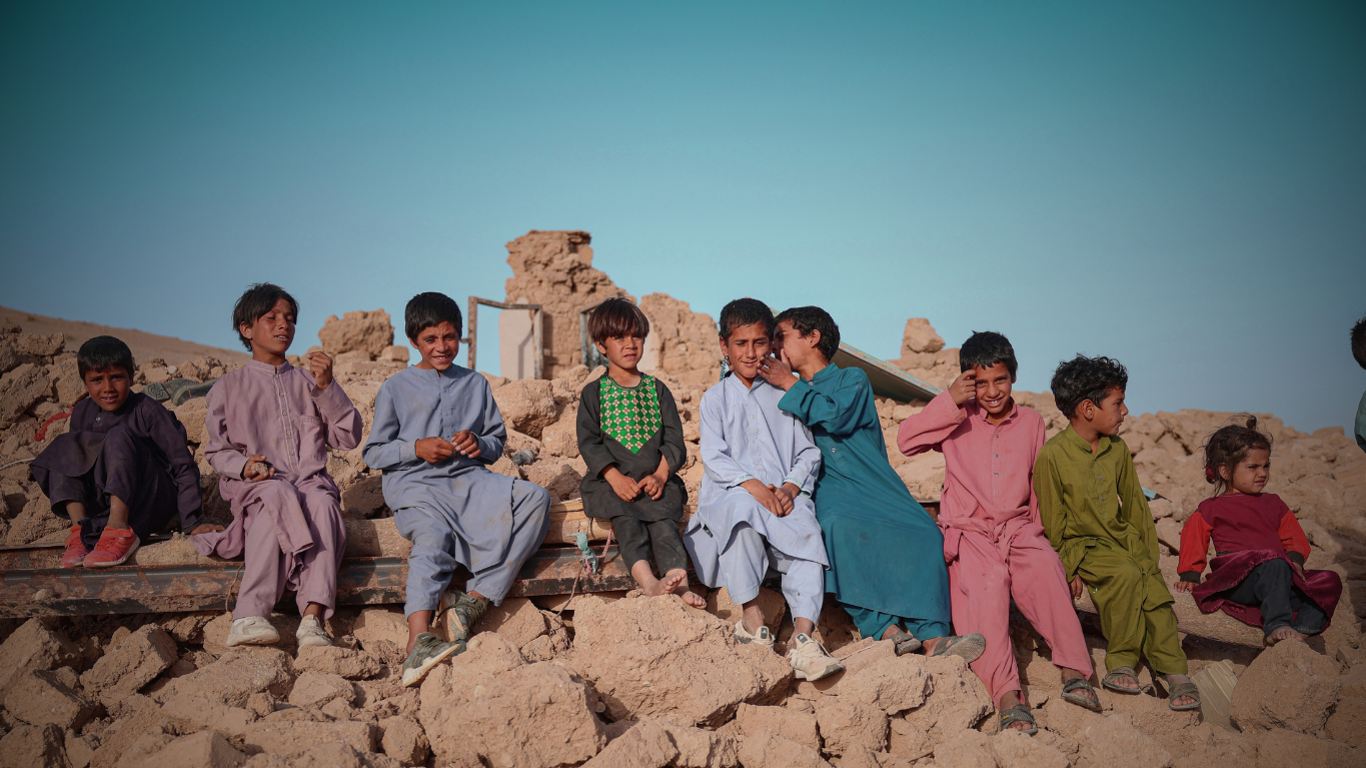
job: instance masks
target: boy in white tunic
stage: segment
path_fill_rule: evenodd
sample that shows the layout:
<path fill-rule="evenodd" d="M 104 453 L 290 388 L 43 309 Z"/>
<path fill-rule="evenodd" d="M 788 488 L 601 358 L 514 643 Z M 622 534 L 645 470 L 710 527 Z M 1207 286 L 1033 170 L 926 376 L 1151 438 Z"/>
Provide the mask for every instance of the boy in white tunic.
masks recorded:
<path fill-rule="evenodd" d="M 759 300 L 744 298 L 725 305 L 720 316 L 720 343 L 731 372 L 706 392 L 701 402 L 701 458 L 705 468 L 697 511 L 683 536 L 700 581 L 711 587 L 726 586 L 733 601 L 742 604 L 745 611 L 734 632 L 741 643 L 775 644 L 757 600 L 761 582 L 771 572 L 782 574 L 782 590 L 794 620 L 796 633 L 786 656 L 799 679 L 818 680 L 844 668 L 811 638 L 824 599 L 824 573 L 828 560 L 810 494 L 820 467 L 820 454 L 805 426 L 777 406 L 784 393 L 758 376 L 759 363 L 769 354 L 775 324 L 771 310 Z"/>

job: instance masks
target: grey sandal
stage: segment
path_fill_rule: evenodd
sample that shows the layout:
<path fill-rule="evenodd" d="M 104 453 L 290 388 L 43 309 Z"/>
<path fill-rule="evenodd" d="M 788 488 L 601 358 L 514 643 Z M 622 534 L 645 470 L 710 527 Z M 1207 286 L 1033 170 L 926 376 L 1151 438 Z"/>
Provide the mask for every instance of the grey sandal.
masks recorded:
<path fill-rule="evenodd" d="M 1180 683 L 1172 686 L 1168 694 L 1169 708 L 1174 711 L 1187 711 L 1201 708 L 1201 700 L 1198 687 L 1193 683 Z M 1175 700 L 1183 696 L 1188 696 L 1195 700 L 1192 704 L 1176 705 Z"/>
<path fill-rule="evenodd" d="M 944 656 L 958 656 L 970 663 L 978 659 L 985 650 L 985 639 L 980 633 L 972 633 L 965 636 L 948 636 L 941 638 L 934 652 L 928 655 L 933 657 Z"/>
<path fill-rule="evenodd" d="M 463 652 L 466 648 L 466 642 L 446 643 L 436 636 L 429 633 L 418 634 L 413 650 L 403 664 L 401 670 L 401 686 L 410 687 L 418 684 L 435 665 L 448 658 Z"/>
<path fill-rule="evenodd" d="M 1061 696 L 1063 700 L 1094 712 L 1102 712 L 1097 693 L 1087 679 L 1078 677 L 1067 682 L 1064 686 Z M 1074 691 L 1080 691 L 1090 692 L 1090 696 Z"/>
<path fill-rule="evenodd" d="M 920 650 L 922 646 L 922 642 L 910 633 L 899 629 L 890 639 L 893 643 L 895 656 L 900 656 Z"/>
<path fill-rule="evenodd" d="M 1139 694 L 1143 690 L 1138 686 L 1127 686 L 1121 685 L 1117 682 L 1119 678 L 1127 676 L 1133 678 L 1137 683 L 1138 677 L 1136 672 L 1132 667 L 1122 666 L 1108 672 L 1102 679 L 1102 685 L 1106 688 L 1116 692 L 1128 694 Z"/>
<path fill-rule="evenodd" d="M 474 626 L 486 612 L 491 602 L 486 598 L 476 598 L 462 591 L 457 591 L 453 599 L 450 592 L 443 593 L 441 601 L 441 610 L 451 610 L 460 627 L 452 632 L 452 640 L 456 642 L 467 641 L 472 635 Z"/>
<path fill-rule="evenodd" d="M 1038 729 L 1029 707 L 1024 704 L 1018 704 L 1000 713 L 1000 726 L 1002 731 L 1012 730 L 1025 735 L 1034 735 Z M 1025 729 L 1012 729 L 1008 726 L 1018 722 L 1028 723 L 1029 727 Z"/>

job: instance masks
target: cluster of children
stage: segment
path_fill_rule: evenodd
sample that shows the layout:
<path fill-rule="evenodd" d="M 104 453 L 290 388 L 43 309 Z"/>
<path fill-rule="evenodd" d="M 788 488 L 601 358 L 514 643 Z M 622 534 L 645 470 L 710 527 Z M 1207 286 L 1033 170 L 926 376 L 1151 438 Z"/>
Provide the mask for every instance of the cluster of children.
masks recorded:
<path fill-rule="evenodd" d="M 1007 626 L 1012 601 L 1041 634 L 1062 677 L 1064 700 L 1099 711 L 1092 664 L 1072 600 L 1089 592 L 1108 643 L 1104 688 L 1137 694 L 1140 655 L 1166 680 L 1172 710 L 1199 708 L 1159 561 L 1155 527 L 1128 448 L 1117 435 L 1125 417 L 1126 370 L 1112 358 L 1079 356 L 1057 368 L 1050 387 L 1070 427 L 1046 441 L 1042 416 L 1011 398 L 1018 365 L 1010 342 L 998 333 L 976 333 L 960 348 L 961 377 L 899 427 L 897 445 L 907 455 L 940 450 L 947 460 L 944 492 L 937 520 L 915 500 L 890 465 L 869 379 L 860 369 L 833 366 L 839 326 L 819 307 L 796 307 L 775 315 L 764 303 L 746 297 L 722 308 L 719 339 L 727 373 L 701 399 L 700 450 L 705 472 L 695 513 L 680 532 L 688 492 L 677 474 L 687 461 L 678 409 L 665 383 L 638 369 L 650 323 L 633 302 L 612 298 L 594 309 L 588 331 L 608 370 L 581 390 L 577 438 L 587 471 L 580 488 L 588 516 L 610 520 L 623 562 L 646 595 L 674 594 L 696 608 L 705 603 L 688 585 L 689 562 L 703 585 L 725 588 L 744 611 L 733 631 L 738 642 L 775 647 L 758 599 L 761 582 L 777 576 L 795 625 L 786 656 L 798 679 L 817 680 L 844 669 L 813 637 L 827 592 L 848 612 L 863 636 L 890 640 L 896 652 L 963 657 L 986 684 L 1006 727 L 1033 734 L 1036 725 L 1024 699 Z M 62 566 L 99 568 L 123 564 L 145 538 L 176 519 L 200 553 L 245 560 L 228 646 L 275 643 L 280 636 L 267 617 L 288 589 L 296 594 L 299 645 L 330 645 L 323 623 L 335 608 L 336 575 L 346 540 L 336 485 L 326 472 L 327 450 L 350 450 L 361 443 L 362 421 L 321 351 L 308 354 L 308 371 L 287 362 L 299 304 L 279 286 L 258 283 L 237 300 L 232 322 L 253 360 L 215 382 L 208 395 L 206 456 L 234 515 L 228 528 L 200 523 L 199 473 L 175 415 L 132 388 L 132 352 L 118 339 L 100 336 L 82 345 L 77 360 L 90 397 L 73 408 L 70 428 L 33 461 L 33 476 L 71 527 Z M 405 332 L 421 359 L 380 386 L 363 460 L 383 473 L 383 492 L 401 534 L 412 541 L 405 610 L 410 632 L 402 684 L 414 685 L 436 664 L 462 651 L 488 605 L 500 603 L 547 532 L 550 499 L 544 488 L 487 469 L 503 453 L 506 429 L 485 377 L 454 364 L 462 332 L 460 307 L 443 293 L 422 293 L 405 307 Z M 1343 586 L 1335 573 L 1303 569 L 1310 549 L 1293 514 L 1277 496 L 1262 492 L 1269 476 L 1271 442 L 1252 420 L 1216 431 L 1206 446 L 1206 475 L 1216 492 L 1186 521 L 1176 590 L 1191 591 L 1199 606 L 1264 628 L 1268 644 L 1318 633 L 1326 629 Z M 428 631 L 441 611 L 449 611 L 455 628 L 448 642 Z M 1353 330 L 1353 350 L 1366 368 L 1365 320 Z M 458 566 L 473 575 L 459 591 L 447 589 Z M 1366 448 L 1365 397 L 1356 432 Z M 1201 584 L 1211 538 L 1217 554 Z"/>

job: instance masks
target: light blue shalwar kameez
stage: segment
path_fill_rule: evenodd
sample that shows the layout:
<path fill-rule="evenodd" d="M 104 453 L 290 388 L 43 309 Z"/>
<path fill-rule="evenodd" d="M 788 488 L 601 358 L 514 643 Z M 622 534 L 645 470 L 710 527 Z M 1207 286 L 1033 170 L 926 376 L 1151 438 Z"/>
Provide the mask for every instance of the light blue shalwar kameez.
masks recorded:
<path fill-rule="evenodd" d="M 479 593 L 498 605 L 510 589 L 523 563 L 542 543 L 549 525 L 549 493 L 537 484 L 491 472 L 485 466 L 501 457 L 506 439 L 506 428 L 485 376 L 454 365 L 443 372 L 411 367 L 386 380 L 376 395 L 373 426 L 362 456 L 369 467 L 383 471 L 382 488 L 387 505 L 394 511 L 397 530 L 414 545 L 409 557 L 405 616 L 421 610 L 435 610 L 457 567 L 462 565 L 474 575 L 463 589 Z M 476 437 L 481 454 L 476 460 L 457 455 L 434 465 L 417 457 L 414 446 L 419 439 L 433 437 L 449 439 L 458 431 L 470 430 Z"/>
<path fill-rule="evenodd" d="M 705 470 L 696 514 L 691 518 L 683 537 L 700 581 L 711 587 L 726 586 L 734 603 L 741 604 L 757 598 L 761 582 L 771 570 L 782 574 L 782 590 L 793 617 L 818 621 L 824 598 L 824 572 L 828 559 L 810 495 L 820 468 L 820 453 L 806 427 L 793 416 L 777 408 L 784 392 L 757 378 L 749 388 L 733 374 L 706 391 L 701 402 L 700 453 Z M 780 518 L 761 505 L 741 484 L 751 478 L 776 487 L 790 482 L 801 490 L 791 513 Z"/>

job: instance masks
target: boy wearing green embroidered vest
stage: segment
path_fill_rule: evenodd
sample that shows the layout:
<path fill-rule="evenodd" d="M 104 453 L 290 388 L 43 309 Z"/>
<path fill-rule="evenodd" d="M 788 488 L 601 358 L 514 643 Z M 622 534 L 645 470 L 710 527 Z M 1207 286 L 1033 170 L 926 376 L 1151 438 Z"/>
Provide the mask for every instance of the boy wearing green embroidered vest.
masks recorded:
<path fill-rule="evenodd" d="M 608 359 L 608 371 L 582 389 L 577 420 L 577 439 L 588 472 L 580 484 L 586 516 L 610 520 L 623 559 L 646 596 L 677 594 L 690 606 L 704 607 L 703 599 L 688 589 L 687 571 L 688 557 L 678 528 L 687 496 L 678 472 L 686 458 L 680 417 L 670 391 L 662 382 L 637 370 L 650 324 L 642 312 L 630 301 L 618 298 L 605 301 L 590 315 L 588 331 L 598 351 Z"/>

